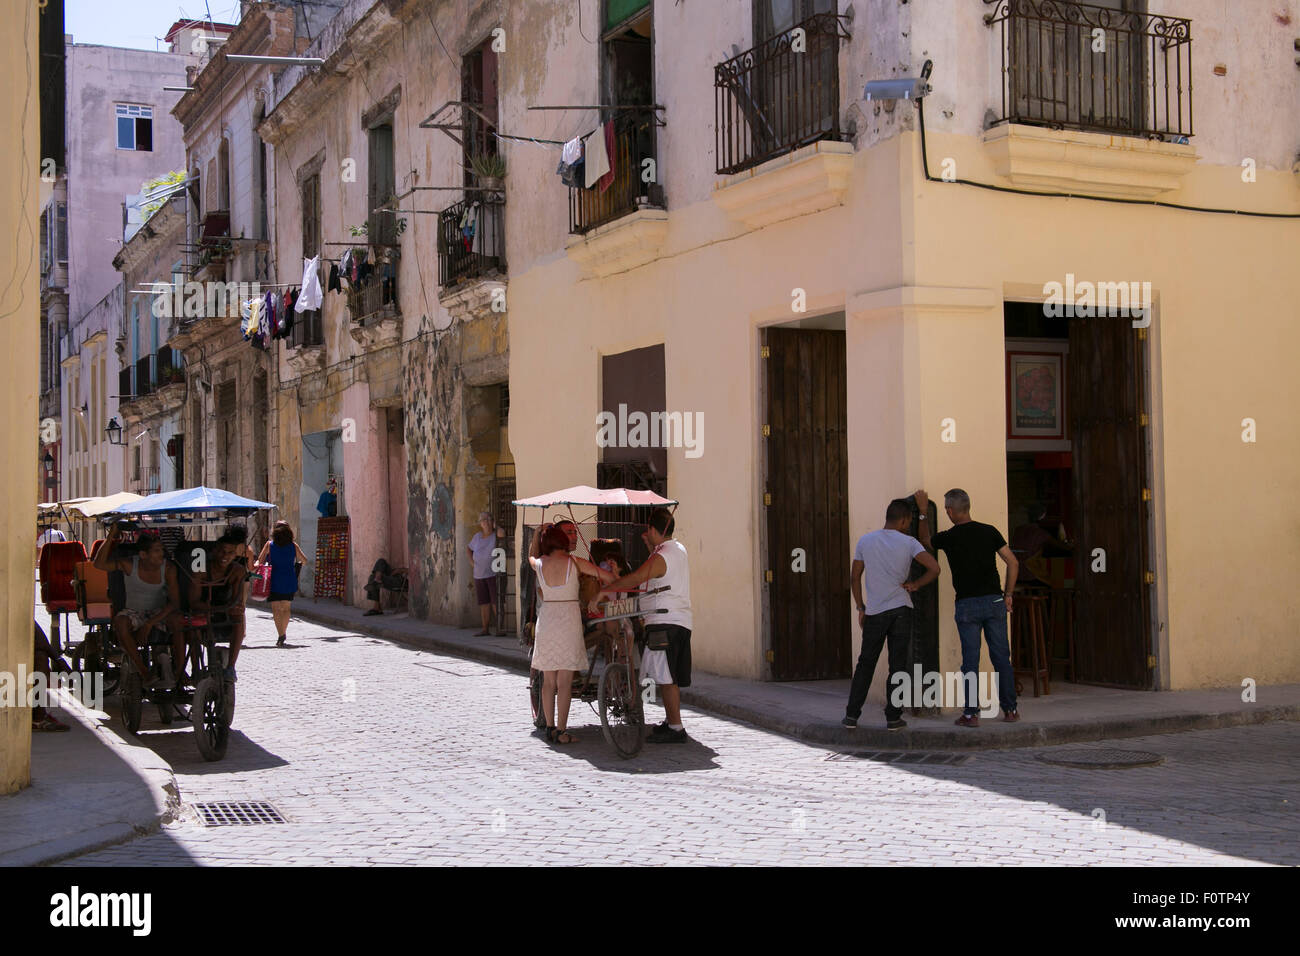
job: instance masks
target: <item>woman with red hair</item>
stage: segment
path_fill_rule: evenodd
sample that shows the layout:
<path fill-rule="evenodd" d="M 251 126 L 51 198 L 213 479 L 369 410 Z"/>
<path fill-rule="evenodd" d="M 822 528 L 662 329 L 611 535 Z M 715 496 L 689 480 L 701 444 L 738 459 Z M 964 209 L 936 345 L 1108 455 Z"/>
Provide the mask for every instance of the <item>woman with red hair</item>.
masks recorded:
<path fill-rule="evenodd" d="M 550 742 L 569 745 L 579 739 L 567 731 L 573 672 L 587 669 L 588 662 L 579 603 L 579 575 L 585 573 L 599 578 L 602 583 L 614 581 L 614 574 L 570 553 L 572 545 L 564 529 L 554 525 L 545 525 L 534 541 L 529 560 L 536 574 L 541 599 L 535 633 L 532 668 L 543 673 L 542 706 L 547 726 L 546 735 Z"/>

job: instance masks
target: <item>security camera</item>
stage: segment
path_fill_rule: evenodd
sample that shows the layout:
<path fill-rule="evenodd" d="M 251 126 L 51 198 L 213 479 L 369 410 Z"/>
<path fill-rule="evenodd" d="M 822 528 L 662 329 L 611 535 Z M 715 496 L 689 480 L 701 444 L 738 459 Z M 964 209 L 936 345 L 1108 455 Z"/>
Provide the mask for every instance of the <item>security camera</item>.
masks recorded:
<path fill-rule="evenodd" d="M 864 86 L 864 97 L 868 100 L 892 100 L 903 99 L 918 100 L 932 91 L 928 81 L 933 66 L 932 61 L 926 60 L 919 77 L 905 77 L 886 80 L 870 81 Z"/>

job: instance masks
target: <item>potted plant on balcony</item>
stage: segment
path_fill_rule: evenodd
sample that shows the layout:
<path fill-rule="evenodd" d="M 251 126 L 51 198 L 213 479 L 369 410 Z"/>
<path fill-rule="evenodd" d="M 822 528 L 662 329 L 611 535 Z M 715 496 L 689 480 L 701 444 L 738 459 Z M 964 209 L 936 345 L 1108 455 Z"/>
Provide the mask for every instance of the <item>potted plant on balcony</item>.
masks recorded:
<path fill-rule="evenodd" d="M 475 154 L 470 157 L 470 167 L 476 177 L 478 184 L 486 190 L 499 191 L 504 188 L 504 179 L 506 172 L 506 164 L 503 156 L 495 153 L 489 154 Z"/>

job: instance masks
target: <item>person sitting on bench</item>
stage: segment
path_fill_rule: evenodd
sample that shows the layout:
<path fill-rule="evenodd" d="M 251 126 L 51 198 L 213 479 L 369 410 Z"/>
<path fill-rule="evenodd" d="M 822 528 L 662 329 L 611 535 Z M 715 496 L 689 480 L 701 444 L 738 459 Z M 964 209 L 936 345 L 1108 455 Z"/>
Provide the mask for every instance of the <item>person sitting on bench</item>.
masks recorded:
<path fill-rule="evenodd" d="M 407 568 L 392 568 L 384 558 L 380 558 L 375 563 L 365 589 L 367 599 L 374 603 L 374 607 L 366 611 L 364 616 L 374 616 L 383 614 L 380 604 L 380 588 L 395 592 L 404 592 L 407 588 Z"/>

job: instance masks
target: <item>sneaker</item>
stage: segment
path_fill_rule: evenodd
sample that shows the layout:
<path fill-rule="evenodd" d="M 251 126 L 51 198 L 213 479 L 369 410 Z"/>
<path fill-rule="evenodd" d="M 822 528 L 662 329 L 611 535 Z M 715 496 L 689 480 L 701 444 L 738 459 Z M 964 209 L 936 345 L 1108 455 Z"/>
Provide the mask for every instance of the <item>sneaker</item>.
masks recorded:
<path fill-rule="evenodd" d="M 144 689 L 149 690 L 172 690 L 175 686 L 175 681 L 166 679 L 165 677 L 157 677 L 143 684 Z"/>
<path fill-rule="evenodd" d="M 891 731 L 904 729 L 908 726 L 906 721 L 901 718 L 887 721 L 887 729 Z"/>
<path fill-rule="evenodd" d="M 955 725 L 974 728 L 979 726 L 979 717 L 977 713 L 972 715 L 963 715 L 955 721 Z"/>
<path fill-rule="evenodd" d="M 372 609 L 365 611 L 363 616 L 382 616 L 383 612 L 377 609 Z"/>
<path fill-rule="evenodd" d="M 285 635 L 281 635 L 277 638 L 276 647 L 285 647 L 287 639 Z"/>
<path fill-rule="evenodd" d="M 33 719 L 32 728 L 35 731 L 48 732 L 65 732 L 70 730 L 70 726 L 58 720 L 47 712 L 40 720 Z"/>
<path fill-rule="evenodd" d="M 664 727 L 663 731 L 658 733 L 654 733 L 648 738 L 648 742 L 653 743 L 684 743 L 688 741 L 688 735 L 684 729 L 675 731 L 670 728 Z"/>
<path fill-rule="evenodd" d="M 1010 723 L 1018 722 L 1020 720 L 1020 716 L 1017 710 L 1005 711 L 1003 713 L 1002 721 Z"/>
<path fill-rule="evenodd" d="M 847 716 L 841 720 L 841 725 L 846 728 L 853 729 L 857 729 L 857 719 Z"/>

